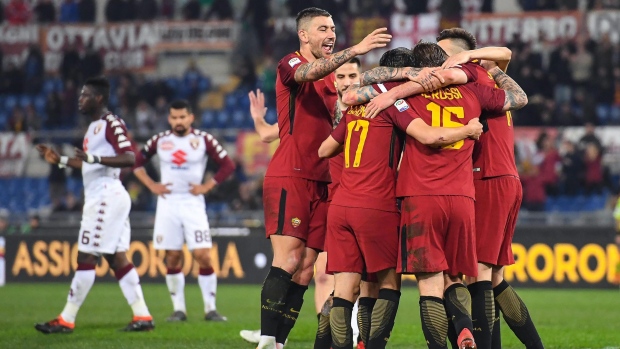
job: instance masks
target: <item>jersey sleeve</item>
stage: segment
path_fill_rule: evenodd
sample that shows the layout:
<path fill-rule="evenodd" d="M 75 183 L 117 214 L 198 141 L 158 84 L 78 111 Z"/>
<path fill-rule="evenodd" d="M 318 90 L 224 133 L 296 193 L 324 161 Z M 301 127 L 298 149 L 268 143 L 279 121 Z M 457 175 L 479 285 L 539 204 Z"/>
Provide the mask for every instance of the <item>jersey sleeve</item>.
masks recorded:
<path fill-rule="evenodd" d="M 376 92 L 380 93 L 384 93 L 390 90 L 395 87 L 400 85 L 406 82 L 406 81 L 398 81 L 394 82 L 387 82 L 375 84 L 370 85 L 375 89 Z"/>
<path fill-rule="evenodd" d="M 405 109 L 401 106 L 402 111 L 398 109 L 395 105 L 391 107 L 386 109 L 383 113 L 384 117 L 389 120 L 392 124 L 401 130 L 405 132 L 410 123 L 417 117 L 417 115 L 410 106 Z M 400 101 L 406 104 L 406 102 L 402 100 L 398 100 L 396 103 Z"/>
<path fill-rule="evenodd" d="M 505 99 L 506 93 L 504 90 L 497 88 L 493 88 L 474 82 L 466 85 L 475 93 L 480 103 L 482 110 L 487 112 L 494 113 L 501 113 L 503 110 Z"/>
<path fill-rule="evenodd" d="M 157 153 L 157 143 L 161 135 L 157 134 L 152 137 L 147 141 L 142 149 L 136 156 L 136 161 L 134 167 L 134 169 L 142 167 Z"/>
<path fill-rule="evenodd" d="M 206 153 L 210 159 L 212 159 L 218 164 L 219 168 L 213 178 L 218 184 L 223 182 L 225 180 L 232 174 L 235 169 L 235 165 L 228 155 L 227 152 L 219 142 L 210 134 L 205 132 L 204 138 L 206 146 Z"/>
<path fill-rule="evenodd" d="M 477 69 L 479 69 L 478 65 L 477 64 L 472 62 L 468 62 L 458 66 L 458 68 L 462 70 L 466 75 L 468 79 L 467 82 L 472 82 L 476 81 L 478 76 Z"/>
<path fill-rule="evenodd" d="M 116 154 L 118 155 L 126 153 L 134 153 L 134 151 L 131 140 L 130 141 L 125 123 L 120 119 L 111 115 L 109 115 L 105 118 L 106 122 L 106 132 L 105 136 L 106 140 L 114 149 Z"/>
<path fill-rule="evenodd" d="M 277 71 L 280 78 L 283 84 L 290 87 L 297 85 L 297 83 L 294 78 L 295 73 L 298 68 L 307 61 L 300 55 L 295 53 L 285 56 L 278 64 Z"/>
<path fill-rule="evenodd" d="M 345 140 L 346 132 L 346 114 L 344 115 L 341 121 L 336 128 L 331 134 L 334 139 L 335 140 L 340 144 L 344 144 Z"/>

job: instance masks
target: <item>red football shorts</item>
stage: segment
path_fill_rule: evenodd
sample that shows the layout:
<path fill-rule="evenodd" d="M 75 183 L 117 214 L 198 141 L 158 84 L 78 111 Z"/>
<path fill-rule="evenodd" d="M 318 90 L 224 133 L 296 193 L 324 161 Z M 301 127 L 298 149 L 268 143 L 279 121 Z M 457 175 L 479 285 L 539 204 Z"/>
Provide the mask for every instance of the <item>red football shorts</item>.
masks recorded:
<path fill-rule="evenodd" d="M 399 213 L 372 209 L 347 207 L 331 204 L 328 215 L 326 245 L 328 252 L 327 270 L 333 273 L 344 272 L 351 272 L 363 274 L 365 270 L 371 277 L 366 281 L 373 281 L 372 274 L 382 270 L 396 267 L 398 248 L 398 235 Z"/>
<path fill-rule="evenodd" d="M 295 237 L 305 241 L 307 247 L 320 251 L 324 248 L 326 228 L 327 206 L 326 202 L 327 194 L 327 183 L 292 177 L 265 177 L 263 188 L 263 197 L 266 233 L 267 238 L 275 234 Z"/>
<path fill-rule="evenodd" d="M 522 186 L 520 180 L 513 176 L 503 176 L 486 179 L 475 180 L 476 197 L 475 210 L 477 251 L 478 261 L 494 265 L 505 266 L 514 264 L 514 259 L 511 247 L 518 215 L 522 200 Z"/>
<path fill-rule="evenodd" d="M 453 276 L 460 274 L 477 277 L 477 267 L 476 244 L 474 216 L 474 200 L 464 196 L 416 196 L 403 198 L 401 213 L 401 224 L 398 265 L 397 272 L 408 274 L 429 272 L 427 273 L 445 272 Z"/>

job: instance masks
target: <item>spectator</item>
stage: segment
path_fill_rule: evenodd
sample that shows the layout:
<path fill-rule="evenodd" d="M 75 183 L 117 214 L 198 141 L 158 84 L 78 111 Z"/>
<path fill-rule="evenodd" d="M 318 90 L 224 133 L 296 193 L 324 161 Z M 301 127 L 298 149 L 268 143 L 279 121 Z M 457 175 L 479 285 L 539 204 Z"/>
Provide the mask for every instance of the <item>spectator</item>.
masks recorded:
<path fill-rule="evenodd" d="M 35 213 L 30 215 L 29 216 L 28 222 L 25 223 L 21 225 L 20 229 L 20 233 L 23 234 L 29 234 L 39 229 L 40 225 L 40 218 L 38 214 Z"/>
<path fill-rule="evenodd" d="M 61 107 L 63 118 L 63 126 L 71 126 L 75 125 L 77 110 L 77 96 L 78 92 L 75 84 L 73 80 L 66 80 L 63 93 L 61 99 Z M 80 120 L 84 120 L 82 117 Z"/>
<path fill-rule="evenodd" d="M 593 143 L 588 143 L 585 150 L 585 187 L 587 195 L 596 194 L 601 194 L 603 187 L 603 176 L 602 157 L 598 147 Z"/>
<path fill-rule="evenodd" d="M 28 129 L 29 131 L 33 131 L 40 130 L 41 128 L 41 118 L 32 104 L 28 104 L 25 108 L 24 110 L 26 123 L 28 125 Z M 34 144 L 39 143 L 33 141 Z"/>
<path fill-rule="evenodd" d="M 98 52 L 94 50 L 91 43 L 87 48 L 86 52 L 81 62 L 81 72 L 84 79 L 89 79 L 87 78 L 99 76 L 103 74 L 104 64 L 101 56 Z"/>
<path fill-rule="evenodd" d="M 248 22 L 255 31 L 256 36 L 260 47 L 264 47 L 266 43 L 267 27 L 267 22 L 271 16 L 268 1 L 247 1 L 246 6 L 243 12 L 242 16 L 242 20 Z"/>
<path fill-rule="evenodd" d="M 54 5 L 51 0 L 39 0 L 33 11 L 35 15 L 37 23 L 54 23 L 56 19 L 56 9 Z"/>
<path fill-rule="evenodd" d="M 166 19 L 173 19 L 175 15 L 175 0 L 161 0 L 161 16 Z"/>
<path fill-rule="evenodd" d="M 69 80 L 80 81 L 82 77 L 80 72 L 81 60 L 80 56 L 74 44 L 71 44 L 64 52 L 60 67 L 61 78 L 65 81 Z"/>
<path fill-rule="evenodd" d="M 563 142 L 562 169 L 562 184 L 563 192 L 570 196 L 578 195 L 578 190 L 581 186 L 583 179 L 583 171 L 584 165 L 581 154 L 576 149 L 575 144 L 570 141 L 566 140 Z"/>
<path fill-rule="evenodd" d="M 73 0 L 64 0 L 60 7 L 60 16 L 59 20 L 63 23 L 74 23 L 79 21 L 79 11 L 77 3 Z"/>
<path fill-rule="evenodd" d="M 108 0 L 105 9 L 105 14 L 107 21 L 113 23 L 117 22 L 121 22 L 127 20 L 128 15 L 127 14 L 127 0 Z"/>
<path fill-rule="evenodd" d="M 155 131 L 160 132 L 169 128 L 168 118 L 169 112 L 169 108 L 167 100 L 164 96 L 158 96 L 155 105 L 155 116 L 156 120 Z"/>
<path fill-rule="evenodd" d="M 46 113 L 48 117 L 46 124 L 47 127 L 53 129 L 59 128 L 63 125 L 62 114 L 62 102 L 60 97 L 57 92 L 53 91 L 47 95 L 46 100 L 45 109 L 46 107 Z"/>
<path fill-rule="evenodd" d="M 554 196 L 558 194 L 559 174 L 561 166 L 561 159 L 557 150 L 553 144 L 552 140 L 546 133 L 542 133 L 537 141 L 537 146 L 539 150 L 538 159 L 542 161 L 538 166 L 538 172 L 535 177 L 539 177 L 543 184 L 547 195 Z"/>
<path fill-rule="evenodd" d="M 23 65 L 24 80 L 28 82 L 25 87 L 24 92 L 28 94 L 38 94 L 41 90 L 43 80 L 44 72 L 44 63 L 43 56 L 38 46 L 39 45 L 32 45 L 29 50 L 28 55 Z"/>
<path fill-rule="evenodd" d="M 32 14 L 30 9 L 27 3 L 23 0 L 10 0 L 10 2 L 6 5 L 5 9 L 5 13 L 6 19 L 9 23 L 13 25 L 26 24 L 31 20 Z"/>
<path fill-rule="evenodd" d="M 0 1 L 0 24 L 4 22 L 4 5 L 2 1 Z"/>
<path fill-rule="evenodd" d="M 581 39 L 576 46 L 576 52 L 570 56 L 569 61 L 569 65 L 573 82 L 577 85 L 578 88 L 583 88 L 587 87 L 587 83 L 589 82 L 592 75 L 593 57 L 591 53 L 586 50 L 585 43 Z"/>
<path fill-rule="evenodd" d="M 23 86 L 24 80 L 22 71 L 12 62 L 8 62 L 8 68 L 3 75 L 3 79 L 0 79 L 0 84 L 3 84 L 3 89 L 4 93 L 11 94 L 19 94 L 23 93 Z"/>
<path fill-rule="evenodd" d="M 595 131 L 595 126 L 591 123 L 586 123 L 584 129 L 585 127 L 585 134 L 580 138 L 579 143 L 579 147 L 582 151 L 586 150 L 588 144 L 594 144 L 598 150 L 599 154 L 603 154 L 604 150 L 601 140 L 596 136 Z"/>
<path fill-rule="evenodd" d="M 28 131 L 28 126 L 24 111 L 20 106 L 17 106 L 12 109 L 11 115 L 8 121 L 8 125 L 7 129 L 14 132 L 19 133 Z"/>
<path fill-rule="evenodd" d="M 428 0 L 404 0 L 405 8 L 405 14 L 410 15 L 417 15 L 425 13 L 429 12 L 428 11 Z"/>
<path fill-rule="evenodd" d="M 542 177 L 541 177 L 537 166 L 528 166 L 522 174 L 520 174 L 520 178 L 523 185 L 523 201 L 522 208 L 527 210 L 536 212 L 540 211 L 544 211 L 546 200 L 545 185 Z"/>
<path fill-rule="evenodd" d="M 96 19 L 96 14 L 97 8 L 95 0 L 79 0 L 78 7 L 79 18 L 79 22 L 86 23 L 94 23 Z"/>
<path fill-rule="evenodd" d="M 186 97 L 192 107 L 193 110 L 197 110 L 197 102 L 201 92 L 199 87 L 200 81 L 204 78 L 202 73 L 198 67 L 193 59 L 190 60 L 186 69 L 184 73 L 183 79 L 183 83 L 185 87 L 187 92 L 185 97 Z"/>
<path fill-rule="evenodd" d="M 3 236 L 12 234 L 15 232 L 15 228 L 11 226 L 10 221 L 9 222 L 10 213 L 7 209 L 1 208 L 0 209 L 0 236 Z"/>
<path fill-rule="evenodd" d="M 148 137 L 154 132 L 157 121 L 155 113 L 153 109 L 145 100 L 140 100 L 137 105 L 136 112 L 136 135 L 139 137 Z"/>
<path fill-rule="evenodd" d="M 233 9 L 229 1 L 230 0 L 214 0 L 213 2 L 205 14 L 204 17 L 205 20 L 231 20 L 234 18 L 234 14 Z M 263 1 L 257 1 L 260 2 L 265 2 Z"/>
<path fill-rule="evenodd" d="M 153 20 L 157 17 L 158 11 L 158 6 L 155 0 L 136 0 L 135 7 L 136 15 L 136 19 L 144 21 L 148 21 Z"/>
<path fill-rule="evenodd" d="M 201 7 L 201 3 L 197 0 L 189 0 L 185 5 L 183 8 L 183 18 L 186 20 L 197 20 L 201 18 L 202 9 Z"/>

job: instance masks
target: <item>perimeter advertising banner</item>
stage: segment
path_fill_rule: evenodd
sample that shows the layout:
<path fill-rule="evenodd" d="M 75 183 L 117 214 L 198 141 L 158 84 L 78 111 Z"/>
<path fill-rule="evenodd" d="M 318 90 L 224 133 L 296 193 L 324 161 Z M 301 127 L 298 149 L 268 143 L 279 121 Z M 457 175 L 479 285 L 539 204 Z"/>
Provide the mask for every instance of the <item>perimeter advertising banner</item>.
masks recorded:
<path fill-rule="evenodd" d="M 563 288 L 617 288 L 619 255 L 618 249 L 613 243 L 614 233 L 612 229 L 593 228 L 529 227 L 518 229 L 513 246 L 516 264 L 506 269 L 505 278 L 515 286 Z M 46 234 L 37 236 L 7 236 L 6 241 L 5 257 L 7 282 L 69 281 L 76 267 L 77 244 L 75 236 L 68 234 L 60 235 Z M 215 270 L 221 283 L 238 283 L 261 284 L 267 274 L 272 256 L 270 242 L 264 238 L 262 229 L 255 229 L 250 235 L 241 237 L 214 237 L 213 261 Z M 129 256 L 133 261 L 143 282 L 163 282 L 166 271 L 163 251 L 155 251 L 148 235 L 141 235 L 132 241 Z M 189 252 L 185 251 L 184 273 L 194 278 L 198 275 L 198 267 L 192 260 Z M 96 269 L 98 276 L 110 281 L 114 280 L 107 263 L 103 260 Z M 413 276 L 406 279 L 413 282 Z"/>

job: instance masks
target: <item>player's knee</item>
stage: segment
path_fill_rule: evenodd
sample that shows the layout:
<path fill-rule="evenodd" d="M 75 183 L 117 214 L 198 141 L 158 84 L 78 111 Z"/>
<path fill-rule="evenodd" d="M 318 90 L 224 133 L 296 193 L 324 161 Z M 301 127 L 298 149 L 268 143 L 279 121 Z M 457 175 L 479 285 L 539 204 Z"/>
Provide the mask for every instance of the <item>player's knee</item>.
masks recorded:
<path fill-rule="evenodd" d="M 98 261 L 98 257 L 94 255 L 81 252 L 78 251 L 77 260 L 78 263 L 83 264 L 96 264 Z"/>
<path fill-rule="evenodd" d="M 193 254 L 196 261 L 198 263 L 200 268 L 210 268 L 212 263 L 211 262 L 211 253 L 210 249 L 196 249 Z"/>
<path fill-rule="evenodd" d="M 166 267 L 170 269 L 170 268 L 175 269 L 182 268 L 182 252 L 180 251 L 175 251 L 167 250 L 166 252 L 165 261 Z"/>
<path fill-rule="evenodd" d="M 504 279 L 503 276 L 504 272 L 504 268 L 503 266 L 501 267 L 497 266 L 499 267 L 494 267 L 492 271 L 492 283 L 493 287 L 495 287 L 501 283 L 502 283 Z"/>
<path fill-rule="evenodd" d="M 315 283 L 318 285 L 325 285 L 331 282 L 333 283 L 333 276 L 325 273 L 323 272 L 318 272 L 314 275 Z"/>

